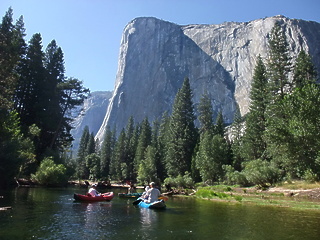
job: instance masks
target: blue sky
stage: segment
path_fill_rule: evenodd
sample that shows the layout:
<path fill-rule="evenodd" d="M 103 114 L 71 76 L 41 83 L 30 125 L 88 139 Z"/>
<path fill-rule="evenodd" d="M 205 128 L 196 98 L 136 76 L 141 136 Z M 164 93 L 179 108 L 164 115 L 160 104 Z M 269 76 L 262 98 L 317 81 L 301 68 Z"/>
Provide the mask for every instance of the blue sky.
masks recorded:
<path fill-rule="evenodd" d="M 84 86 L 93 91 L 113 90 L 117 69 L 118 56 L 122 32 L 126 24 L 136 17 L 154 17 L 182 25 L 193 24 L 218 24 L 230 21 L 243 22 L 281 14 L 287 17 L 320 22 L 320 0 L 211 0 L 0 0 L 0 13 L 2 18 L 11 5 L 13 9 L 15 21 L 23 14 L 28 41 L 34 33 L 41 33 L 44 49 L 51 40 L 55 39 L 64 52 L 66 72 L 66 76 L 78 78 L 84 82 Z"/>

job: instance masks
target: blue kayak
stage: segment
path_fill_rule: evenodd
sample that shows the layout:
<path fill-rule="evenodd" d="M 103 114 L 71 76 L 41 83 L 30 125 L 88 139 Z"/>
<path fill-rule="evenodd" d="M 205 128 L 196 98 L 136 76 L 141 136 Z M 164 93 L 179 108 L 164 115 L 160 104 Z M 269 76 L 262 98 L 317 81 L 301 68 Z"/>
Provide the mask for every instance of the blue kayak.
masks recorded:
<path fill-rule="evenodd" d="M 152 203 L 146 203 L 142 201 L 140 201 L 138 205 L 141 207 L 153 209 L 165 209 L 166 207 L 165 202 L 163 200 L 159 200 L 161 201 L 157 201 Z"/>

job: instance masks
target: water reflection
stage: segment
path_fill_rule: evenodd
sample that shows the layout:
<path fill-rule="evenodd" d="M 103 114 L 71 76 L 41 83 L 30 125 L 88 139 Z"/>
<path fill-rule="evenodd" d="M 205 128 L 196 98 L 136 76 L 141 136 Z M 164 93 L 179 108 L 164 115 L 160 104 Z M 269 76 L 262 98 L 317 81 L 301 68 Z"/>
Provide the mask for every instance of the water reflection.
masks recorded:
<path fill-rule="evenodd" d="M 157 223 L 158 217 L 157 212 L 153 209 L 143 208 L 141 207 L 139 208 L 141 216 L 141 221 L 140 221 L 143 225 L 143 227 L 147 229 L 151 227 L 152 227 L 153 224 Z"/>
<path fill-rule="evenodd" d="M 12 210 L 0 212 L 0 240 L 31 239 L 63 239 L 67 240 L 78 239 L 110 239 L 114 240 L 123 239 L 209 239 L 237 239 L 256 240 L 279 239 L 283 240 L 290 239 L 319 239 L 320 233 L 320 215 L 318 211 L 301 211 L 283 208 L 261 207 L 242 204 L 216 203 L 211 201 L 181 198 L 170 198 L 167 204 L 167 209 L 162 211 L 132 206 L 132 200 L 121 199 L 116 197 L 110 202 L 82 203 L 73 201 L 73 189 L 38 189 L 22 189 L 3 194 L 6 198 L 6 205 L 12 206 Z"/>

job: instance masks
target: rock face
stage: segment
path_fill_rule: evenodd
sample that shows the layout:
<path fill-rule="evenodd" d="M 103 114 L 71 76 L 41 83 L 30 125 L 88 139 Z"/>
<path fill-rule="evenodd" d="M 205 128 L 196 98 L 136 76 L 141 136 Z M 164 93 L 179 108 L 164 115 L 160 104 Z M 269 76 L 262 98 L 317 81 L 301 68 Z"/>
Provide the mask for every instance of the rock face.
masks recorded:
<path fill-rule="evenodd" d="M 74 140 L 72 149 L 75 153 L 77 151 L 84 127 L 88 125 L 90 133 L 92 132 L 95 134 L 97 133 L 103 121 L 112 93 L 111 91 L 99 91 L 95 92 L 92 92 L 88 98 L 83 102 L 82 110 L 78 116 L 73 123 L 74 129 L 71 130 L 71 133 L 75 140 Z"/>
<path fill-rule="evenodd" d="M 238 103 L 242 116 L 248 112 L 249 100 L 249 95 L 253 72 L 259 53 L 266 60 L 268 49 L 268 36 L 275 22 L 279 21 L 285 30 L 286 37 L 294 57 L 302 49 L 310 53 L 317 68 L 320 69 L 320 23 L 290 19 L 283 16 L 276 16 L 243 23 L 229 22 L 217 25 L 189 25 L 183 26 L 153 18 L 136 18 L 125 27 L 121 42 L 115 88 L 102 125 L 96 136 L 97 138 L 102 139 L 106 125 L 115 126 L 119 133 L 126 125 L 129 117 L 133 116 L 136 122 L 140 122 L 147 116 L 150 122 L 161 117 L 166 110 L 170 113 L 175 96 L 185 77 L 189 78 L 194 97 L 193 101 L 196 106 L 203 93 L 207 91 L 211 99 L 215 112 L 222 111 L 226 123 L 232 122 L 235 109 Z"/>

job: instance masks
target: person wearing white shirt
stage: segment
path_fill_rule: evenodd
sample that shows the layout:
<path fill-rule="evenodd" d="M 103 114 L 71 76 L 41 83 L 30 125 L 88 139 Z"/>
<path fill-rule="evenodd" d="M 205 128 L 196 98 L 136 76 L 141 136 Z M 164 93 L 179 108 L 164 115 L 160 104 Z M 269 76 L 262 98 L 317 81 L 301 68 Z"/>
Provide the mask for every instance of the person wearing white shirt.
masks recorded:
<path fill-rule="evenodd" d="M 155 184 L 156 183 L 152 182 L 150 184 L 150 189 L 148 190 L 146 195 L 147 197 L 144 201 L 144 202 L 149 203 L 156 202 L 154 201 L 159 201 L 158 199 L 161 195 L 160 191 L 156 188 L 155 189 Z"/>
<path fill-rule="evenodd" d="M 95 184 L 93 184 L 89 190 L 88 193 L 89 194 L 93 197 L 101 196 L 101 195 L 96 189 L 97 185 Z"/>

